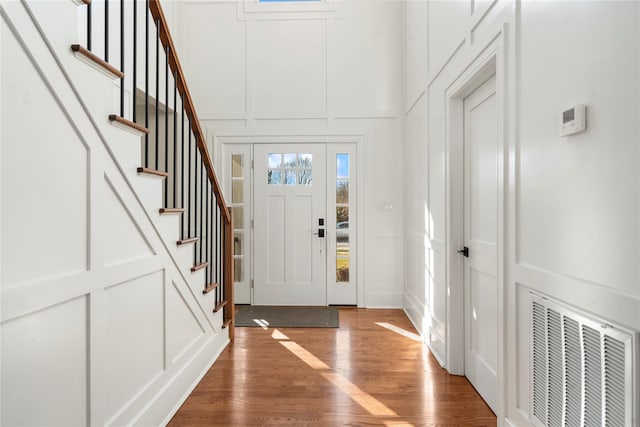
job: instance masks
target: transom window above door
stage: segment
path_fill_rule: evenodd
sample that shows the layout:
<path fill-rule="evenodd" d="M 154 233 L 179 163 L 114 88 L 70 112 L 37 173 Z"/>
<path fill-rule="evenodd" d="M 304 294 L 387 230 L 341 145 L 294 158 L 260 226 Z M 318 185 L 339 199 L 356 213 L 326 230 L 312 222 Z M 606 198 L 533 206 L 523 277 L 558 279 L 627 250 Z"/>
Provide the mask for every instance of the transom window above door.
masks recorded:
<path fill-rule="evenodd" d="M 312 180 L 313 158 L 312 154 L 298 153 L 268 153 L 267 183 L 270 185 L 312 185 Z"/>

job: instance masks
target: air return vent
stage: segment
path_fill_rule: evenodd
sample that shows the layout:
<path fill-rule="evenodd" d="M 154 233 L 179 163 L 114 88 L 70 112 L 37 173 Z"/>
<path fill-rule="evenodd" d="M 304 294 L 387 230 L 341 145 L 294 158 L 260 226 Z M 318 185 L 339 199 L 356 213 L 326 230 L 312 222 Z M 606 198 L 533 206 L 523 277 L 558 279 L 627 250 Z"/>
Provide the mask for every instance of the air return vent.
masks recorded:
<path fill-rule="evenodd" d="M 531 311 L 532 331 L 530 344 L 531 370 L 530 374 L 532 387 L 531 404 L 532 421 L 534 425 L 554 427 L 559 426 L 609 426 L 616 427 L 640 425 L 638 418 L 638 360 L 640 356 L 638 349 L 640 339 L 637 334 L 576 312 L 568 306 L 539 295 L 531 293 Z"/>

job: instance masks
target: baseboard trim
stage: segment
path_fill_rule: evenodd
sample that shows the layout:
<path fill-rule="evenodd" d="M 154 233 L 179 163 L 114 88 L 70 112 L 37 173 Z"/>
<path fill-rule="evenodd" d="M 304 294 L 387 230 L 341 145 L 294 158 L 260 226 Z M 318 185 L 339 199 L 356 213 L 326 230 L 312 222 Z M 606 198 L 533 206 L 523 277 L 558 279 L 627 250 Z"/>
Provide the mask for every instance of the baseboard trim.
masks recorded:
<path fill-rule="evenodd" d="M 197 353 L 176 372 L 172 376 L 163 388 L 131 424 L 136 425 L 167 425 L 172 418 L 196 387 L 230 342 L 226 331 L 217 333 L 205 343 Z"/>

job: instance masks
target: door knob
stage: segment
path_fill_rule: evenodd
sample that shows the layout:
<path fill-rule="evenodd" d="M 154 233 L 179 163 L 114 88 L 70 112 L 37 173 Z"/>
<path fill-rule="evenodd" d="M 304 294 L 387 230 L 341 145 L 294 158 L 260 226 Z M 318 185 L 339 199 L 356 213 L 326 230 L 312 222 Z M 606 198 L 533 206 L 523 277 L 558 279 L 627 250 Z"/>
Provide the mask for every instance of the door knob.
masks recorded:
<path fill-rule="evenodd" d="M 315 233 L 312 234 L 315 235 L 319 237 L 324 238 L 325 236 L 325 230 L 323 229 L 317 229 L 319 230 Z"/>
<path fill-rule="evenodd" d="M 461 254 L 465 257 L 469 257 L 469 248 L 465 246 L 463 249 L 457 251 L 457 253 Z"/>

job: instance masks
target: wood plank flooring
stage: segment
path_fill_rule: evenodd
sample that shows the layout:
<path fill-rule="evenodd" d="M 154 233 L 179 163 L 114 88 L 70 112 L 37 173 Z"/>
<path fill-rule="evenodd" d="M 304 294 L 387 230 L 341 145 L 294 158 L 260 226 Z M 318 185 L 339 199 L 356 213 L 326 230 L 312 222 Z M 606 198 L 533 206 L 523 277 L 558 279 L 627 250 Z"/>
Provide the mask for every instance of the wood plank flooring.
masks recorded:
<path fill-rule="evenodd" d="M 222 354 L 170 422 L 169 426 L 358 426 L 362 425 L 403 426 L 496 426 L 496 417 L 464 377 L 449 375 L 417 339 L 416 331 L 401 310 L 340 308 L 340 329 L 252 328 L 236 328 L 235 340 Z"/>

